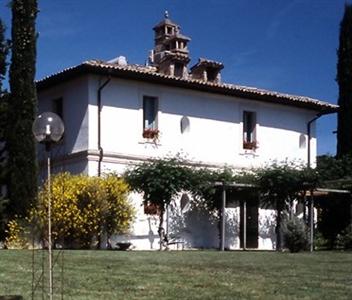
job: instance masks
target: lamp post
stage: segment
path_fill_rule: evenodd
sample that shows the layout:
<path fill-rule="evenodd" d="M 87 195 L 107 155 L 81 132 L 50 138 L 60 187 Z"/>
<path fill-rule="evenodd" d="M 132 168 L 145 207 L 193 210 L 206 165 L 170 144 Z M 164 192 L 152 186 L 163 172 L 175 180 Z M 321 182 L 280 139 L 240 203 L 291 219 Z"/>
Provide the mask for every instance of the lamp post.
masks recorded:
<path fill-rule="evenodd" d="M 53 283 L 52 256 L 51 223 L 51 148 L 52 144 L 57 143 L 61 139 L 64 132 L 64 126 L 63 122 L 59 116 L 54 113 L 50 112 L 44 112 L 35 119 L 32 127 L 32 131 L 37 142 L 44 144 L 47 155 L 47 168 L 48 176 L 47 180 L 48 196 L 48 232 L 49 272 L 49 296 L 50 300 L 54 299 L 53 298 Z"/>

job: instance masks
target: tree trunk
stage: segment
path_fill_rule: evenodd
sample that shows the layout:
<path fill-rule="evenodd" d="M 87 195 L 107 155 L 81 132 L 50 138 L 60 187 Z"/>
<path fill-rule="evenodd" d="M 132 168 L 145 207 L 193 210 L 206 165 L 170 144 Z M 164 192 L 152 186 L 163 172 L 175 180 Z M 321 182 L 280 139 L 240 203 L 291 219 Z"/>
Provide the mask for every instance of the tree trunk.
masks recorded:
<path fill-rule="evenodd" d="M 102 243 L 101 233 L 98 233 L 97 238 L 97 242 L 96 249 L 99 250 L 101 249 L 101 241 Z"/>
<path fill-rule="evenodd" d="M 159 221 L 159 227 L 158 229 L 159 241 L 160 239 L 159 243 L 160 245 L 159 250 L 162 251 L 166 240 L 165 233 L 165 229 L 163 228 L 164 218 L 164 210 L 160 210 Z"/>
<path fill-rule="evenodd" d="M 281 251 L 282 249 L 281 232 L 281 209 L 279 208 L 277 208 L 276 227 L 276 241 L 277 239 L 276 247 L 276 251 Z"/>

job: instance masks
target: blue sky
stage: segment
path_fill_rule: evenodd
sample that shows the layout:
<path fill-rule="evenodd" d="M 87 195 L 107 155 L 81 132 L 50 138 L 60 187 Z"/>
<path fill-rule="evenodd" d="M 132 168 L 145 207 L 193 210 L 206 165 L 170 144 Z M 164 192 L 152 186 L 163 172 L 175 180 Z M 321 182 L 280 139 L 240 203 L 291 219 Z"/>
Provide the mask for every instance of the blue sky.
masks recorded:
<path fill-rule="evenodd" d="M 223 62 L 225 66 L 222 72 L 223 81 L 242 85 L 253 86 L 283 92 L 313 97 L 333 103 L 337 101 L 338 89 L 335 81 L 339 26 L 344 10 L 345 0 L 174 0 L 50 0 L 38 0 L 40 11 L 37 20 L 38 40 L 37 79 L 89 59 L 99 59 L 108 60 L 120 55 L 125 55 L 130 63 L 145 63 L 149 50 L 153 48 L 153 28 L 163 17 L 164 11 L 168 10 L 172 20 L 181 25 L 182 32 L 193 39 L 189 45 L 192 60 L 190 66 L 201 56 Z M 332 131 L 336 130 L 336 116 L 325 116 L 318 121 L 318 154 L 326 153 L 335 154 L 336 139 Z M 0 16 L 10 28 L 10 12 L 6 5 L 9 0 L 1 0 Z"/>

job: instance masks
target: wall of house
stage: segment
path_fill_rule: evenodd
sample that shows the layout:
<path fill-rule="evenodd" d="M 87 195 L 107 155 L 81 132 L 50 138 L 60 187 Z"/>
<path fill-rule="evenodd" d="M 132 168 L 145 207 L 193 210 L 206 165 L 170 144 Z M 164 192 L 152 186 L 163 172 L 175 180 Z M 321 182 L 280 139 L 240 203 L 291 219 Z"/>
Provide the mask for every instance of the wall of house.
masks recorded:
<path fill-rule="evenodd" d="M 81 156 L 75 159 L 76 160 L 63 159 L 64 156 L 73 154 L 88 150 L 88 111 L 87 107 L 88 91 L 88 77 L 82 77 L 65 83 L 59 84 L 54 87 L 38 92 L 38 114 L 47 111 L 55 112 L 54 100 L 62 97 L 63 109 L 63 119 L 65 127 L 64 137 L 63 140 L 53 147 L 52 155 L 56 170 L 63 171 L 69 171 L 74 173 L 87 172 L 87 157 Z M 40 147 L 40 157 L 43 157 L 42 152 L 42 147 Z"/>
<path fill-rule="evenodd" d="M 168 233 L 171 249 L 179 249 L 183 248 L 188 249 L 219 249 L 220 239 L 219 224 L 215 214 L 201 209 L 193 209 L 182 211 L 180 207 L 180 200 L 173 201 L 165 216 L 165 228 Z M 112 244 L 114 247 L 117 242 L 130 242 L 135 250 L 159 250 L 159 244 L 158 230 L 159 220 L 158 216 L 144 214 L 141 195 L 134 193 L 130 195 L 130 199 L 133 203 L 137 211 L 136 219 L 130 232 L 124 235 L 116 235 L 111 238 Z M 275 250 L 276 241 L 275 228 L 275 211 L 271 209 L 258 208 L 258 249 L 265 250 Z M 238 205 L 235 207 L 227 207 L 225 210 L 225 249 L 236 250 L 240 250 L 240 209 Z M 182 244 L 172 244 L 172 242 L 182 242 Z"/>
<path fill-rule="evenodd" d="M 178 153 L 187 158 L 202 165 L 221 167 L 225 165 L 237 168 L 261 166 L 273 160 L 294 160 L 307 161 L 307 146 L 300 147 L 300 138 L 302 134 L 306 137 L 307 122 L 315 116 L 314 112 L 286 106 L 269 104 L 226 96 L 221 96 L 187 90 L 113 78 L 102 91 L 101 132 L 101 142 L 104 152 L 101 171 L 122 173 L 128 166 L 150 157 L 159 157 L 172 156 Z M 137 216 L 131 233 L 127 236 L 116 236 L 113 241 L 130 240 L 136 249 L 158 249 L 157 218 L 145 215 L 143 211 L 141 195 L 134 194 L 131 198 L 137 209 Z M 185 216 L 188 223 L 187 229 L 179 236 L 189 247 L 204 248 L 218 248 L 218 225 L 209 221 L 209 217 L 199 212 L 188 212 L 193 216 Z M 108 78 L 102 77 L 90 76 L 88 98 L 89 132 L 88 147 L 90 151 L 88 158 L 88 174 L 96 175 L 98 166 L 97 143 L 98 132 L 97 127 L 97 90 Z M 143 96 L 158 97 L 159 107 L 157 120 L 160 137 L 155 143 L 143 138 Z M 259 232 L 258 243 L 259 249 L 275 249 L 275 235 L 274 230 L 275 210 L 259 208 Z M 256 135 L 259 146 L 255 151 L 243 149 L 243 125 L 242 121 L 243 111 L 256 111 Z M 227 208 L 227 222 L 226 249 L 240 249 L 239 232 L 239 208 Z M 185 115 L 190 121 L 190 131 L 181 134 L 181 119 Z M 316 150 L 315 132 L 313 127 L 312 158 L 315 158 Z"/>
<path fill-rule="evenodd" d="M 63 119 L 65 126 L 64 140 L 62 146 L 63 154 L 74 153 L 88 149 L 88 112 L 87 108 L 88 90 L 88 82 L 87 77 L 82 77 L 56 86 L 39 93 L 39 113 L 45 111 L 53 111 L 53 100 L 60 98 L 63 98 Z"/>
<path fill-rule="evenodd" d="M 300 148 L 300 138 L 302 134 L 306 136 L 306 124 L 314 116 L 314 112 L 286 106 L 269 104 L 243 99 L 162 86 L 113 78 L 102 91 L 101 132 L 101 142 L 104 152 L 102 172 L 116 172 L 121 173 L 129 166 L 150 157 L 162 157 L 179 153 L 186 158 L 205 166 L 217 167 L 228 166 L 239 168 L 260 166 L 272 160 L 299 160 L 307 162 L 307 146 Z M 67 153 L 71 156 L 58 163 L 56 170 L 96 175 L 98 166 L 97 93 L 99 86 L 105 83 L 107 77 L 87 76 L 39 93 L 40 104 L 39 111 L 51 110 L 51 101 L 63 96 L 64 104 L 64 120 L 66 129 L 64 141 L 57 146 L 54 155 L 59 157 Z M 126 240 L 131 241 L 136 249 L 158 249 L 158 238 L 157 234 L 158 218 L 144 214 L 141 195 L 133 194 L 131 200 L 137 210 L 136 220 L 129 235 L 114 237 L 113 243 Z M 193 217 L 188 220 L 189 227 L 181 238 L 191 247 L 218 247 L 218 225 L 210 222 L 208 216 L 193 213 Z M 157 97 L 159 101 L 158 124 L 160 135 L 156 142 L 143 139 L 143 96 Z M 272 223 L 275 211 L 259 208 L 259 249 L 273 249 L 275 244 Z M 242 138 L 243 134 L 242 121 L 243 111 L 255 111 L 257 121 L 256 134 L 259 147 L 255 151 L 243 149 Z M 227 221 L 226 248 L 239 250 L 239 208 L 227 208 Z M 181 119 L 185 115 L 190 121 L 190 131 L 181 134 Z M 313 127 L 312 152 L 312 160 L 315 161 L 316 149 L 315 131 Z"/>
<path fill-rule="evenodd" d="M 304 147 L 300 147 L 300 137 L 302 133 L 307 140 L 306 131 L 307 123 L 315 114 L 314 112 L 287 106 L 270 104 L 243 99 L 162 86 L 158 85 L 117 79 L 112 79 L 102 92 L 102 134 L 101 139 L 104 152 L 103 169 L 112 171 L 116 162 L 142 160 L 148 157 L 162 157 L 179 153 L 191 160 L 210 166 L 222 166 L 227 165 L 239 168 L 260 166 L 272 160 L 300 160 L 306 163 L 307 157 L 307 141 Z M 143 129 L 143 96 L 150 96 L 157 97 L 159 101 L 158 126 L 160 133 L 158 141 L 154 143 L 142 137 Z M 97 149 L 97 88 L 106 80 L 91 76 L 89 87 L 89 149 Z M 244 110 L 256 112 L 257 125 L 256 132 L 258 147 L 255 151 L 243 149 L 242 139 L 243 133 L 242 115 Z M 190 132 L 181 133 L 180 123 L 182 116 L 187 116 L 190 121 Z M 316 151 L 315 131 L 313 127 L 312 149 L 311 156 L 315 159 Z"/>
<path fill-rule="evenodd" d="M 307 146 L 301 148 L 299 144 L 302 133 L 306 138 L 306 124 L 314 116 L 314 112 L 286 106 L 269 104 L 249 100 L 192 91 L 118 79 L 113 79 L 102 91 L 102 134 L 101 139 L 104 152 L 103 169 L 110 170 L 115 168 L 117 162 L 124 164 L 128 161 L 142 160 L 148 157 L 160 157 L 180 153 L 192 160 L 213 166 L 253 167 L 261 165 L 271 160 L 307 160 Z M 107 77 L 86 76 L 56 86 L 39 93 L 39 112 L 52 111 L 54 99 L 63 97 L 63 111 L 66 130 L 64 141 L 56 147 L 57 156 L 87 150 L 97 151 L 97 91 L 100 85 L 104 83 Z M 157 143 L 150 142 L 142 137 L 143 127 L 143 113 L 142 104 L 144 95 L 157 97 L 159 101 L 158 126 L 161 134 Z M 242 149 L 242 115 L 244 110 L 257 112 L 256 134 L 259 148 L 255 151 Z M 181 134 L 180 124 L 182 116 L 187 116 L 190 121 L 190 131 Z M 315 127 L 313 123 L 313 132 L 311 158 L 314 163 L 316 153 Z M 92 162 L 89 172 L 93 175 L 97 166 Z M 98 161 L 92 153 L 90 161 Z"/>

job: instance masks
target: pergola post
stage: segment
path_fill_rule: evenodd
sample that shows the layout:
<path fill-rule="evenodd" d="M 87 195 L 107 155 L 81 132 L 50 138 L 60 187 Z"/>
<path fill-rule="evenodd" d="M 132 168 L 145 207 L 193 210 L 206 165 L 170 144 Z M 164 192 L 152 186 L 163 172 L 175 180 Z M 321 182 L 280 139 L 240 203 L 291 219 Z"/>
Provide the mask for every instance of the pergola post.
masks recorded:
<path fill-rule="evenodd" d="M 310 193 L 310 252 L 313 252 L 314 250 L 314 203 L 313 190 L 311 190 Z"/>
<path fill-rule="evenodd" d="M 246 241 L 247 235 L 247 204 L 246 206 L 247 202 L 245 198 L 243 204 L 243 250 L 246 250 L 247 246 L 246 247 L 247 239 Z"/>
<path fill-rule="evenodd" d="M 226 198 L 226 192 L 225 183 L 223 183 L 222 186 L 222 193 L 221 212 L 221 221 L 220 240 L 220 251 L 224 251 L 225 247 L 225 216 Z"/>
<path fill-rule="evenodd" d="M 350 194 L 350 222 L 351 232 L 352 230 L 352 194 Z"/>

